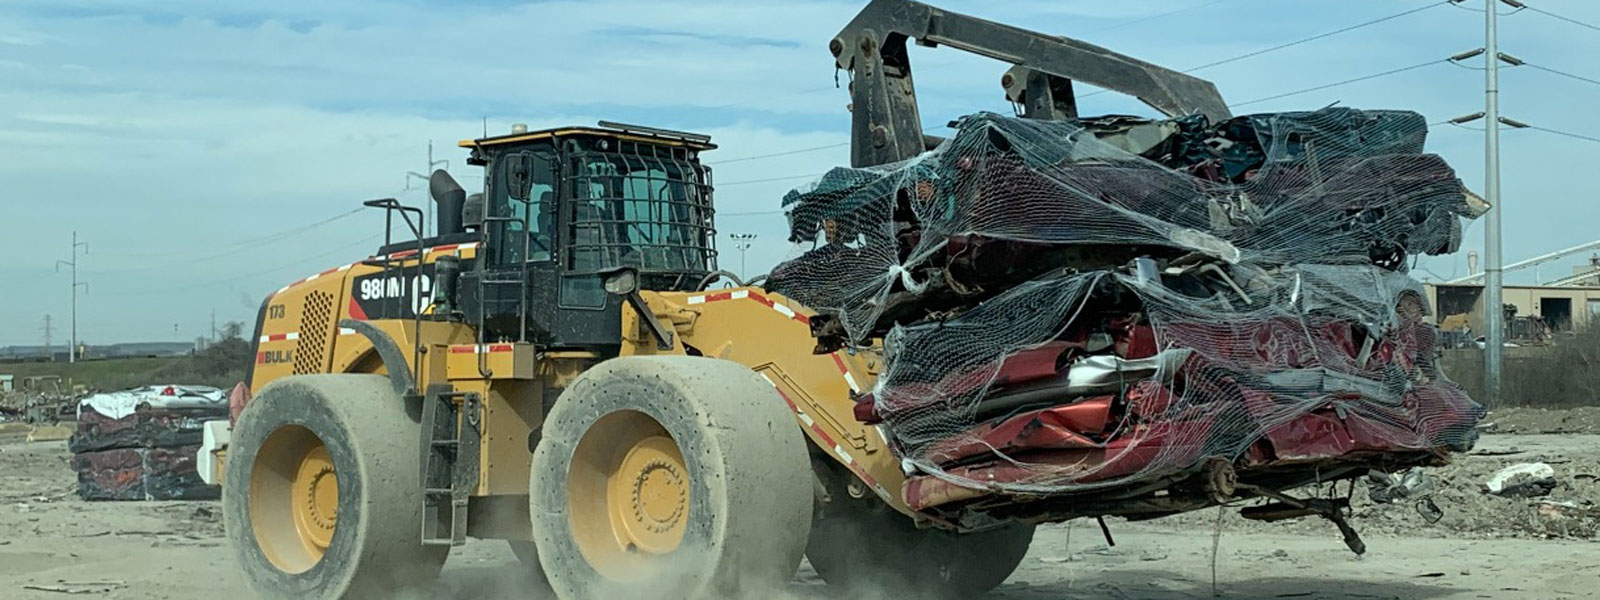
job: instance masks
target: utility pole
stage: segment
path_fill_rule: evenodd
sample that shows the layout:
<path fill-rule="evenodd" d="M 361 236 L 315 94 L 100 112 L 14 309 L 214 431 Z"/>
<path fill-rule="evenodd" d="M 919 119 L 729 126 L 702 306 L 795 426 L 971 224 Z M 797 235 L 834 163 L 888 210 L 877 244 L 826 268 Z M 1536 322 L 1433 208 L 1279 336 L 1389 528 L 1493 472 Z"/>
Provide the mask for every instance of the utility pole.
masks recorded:
<path fill-rule="evenodd" d="M 83 254 L 88 255 L 88 244 L 84 242 L 78 242 L 76 230 L 72 236 L 71 254 L 72 260 L 68 261 L 58 260 L 56 264 L 56 271 L 60 272 L 60 267 L 64 264 L 70 267 L 72 280 L 71 289 L 71 328 L 69 354 L 69 363 L 75 363 L 78 349 L 77 326 L 77 293 L 80 286 L 88 293 L 88 282 L 79 282 L 77 276 L 78 249 L 83 247 Z"/>
<path fill-rule="evenodd" d="M 42 329 L 43 333 L 43 339 L 46 355 L 53 360 L 53 331 L 52 316 L 47 313 L 44 317 L 44 321 Z"/>
<path fill-rule="evenodd" d="M 1499 64 L 1497 34 L 1498 1 L 1485 0 L 1486 30 L 1485 131 L 1486 199 L 1490 206 L 1485 223 L 1485 303 L 1486 307 L 1485 388 L 1489 401 L 1498 404 L 1501 393 L 1504 325 L 1500 206 L 1498 70 Z"/>
<path fill-rule="evenodd" d="M 428 164 L 426 169 L 421 173 L 413 171 L 407 171 L 405 190 L 411 190 L 411 182 L 414 178 L 429 181 L 436 166 L 443 165 L 444 169 L 448 170 L 449 160 L 434 160 L 433 155 L 433 143 L 431 139 L 428 144 Z M 424 222 L 421 227 L 424 233 L 424 237 L 428 237 L 428 228 L 434 220 L 433 213 L 433 203 L 430 198 L 424 202 L 426 214 Z"/>
<path fill-rule="evenodd" d="M 746 251 L 751 248 L 757 235 L 753 233 L 730 233 L 730 238 L 735 240 L 735 247 L 740 253 L 740 267 L 739 276 L 742 280 L 746 275 Z"/>
<path fill-rule="evenodd" d="M 1485 348 L 1484 390 L 1491 405 L 1498 403 L 1502 387 L 1505 324 L 1503 308 L 1503 276 L 1499 142 L 1499 129 L 1502 124 L 1516 128 L 1528 127 L 1525 123 L 1501 117 L 1499 109 L 1498 71 L 1502 61 L 1513 66 L 1525 64 L 1520 59 L 1500 52 L 1498 48 L 1498 5 L 1503 4 L 1519 10 L 1526 6 L 1519 0 L 1485 0 L 1485 44 L 1483 48 L 1454 55 L 1450 60 L 1459 62 L 1482 54 L 1485 61 L 1485 107 L 1482 112 L 1458 117 L 1449 122 L 1457 125 L 1483 119 L 1485 124 L 1485 198 L 1490 206 L 1485 217 L 1484 272 Z M 1458 4 L 1464 0 L 1451 0 Z"/>
<path fill-rule="evenodd" d="M 214 307 L 211 311 L 211 343 L 215 344 L 217 340 L 217 331 L 215 315 L 215 311 Z"/>

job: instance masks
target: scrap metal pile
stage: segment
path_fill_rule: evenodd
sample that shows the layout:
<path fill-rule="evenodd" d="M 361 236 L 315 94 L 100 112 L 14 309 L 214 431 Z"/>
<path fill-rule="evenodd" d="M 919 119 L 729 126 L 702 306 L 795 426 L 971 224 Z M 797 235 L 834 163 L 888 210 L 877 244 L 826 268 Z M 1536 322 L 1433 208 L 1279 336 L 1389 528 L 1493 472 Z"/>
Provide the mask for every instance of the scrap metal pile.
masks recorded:
<path fill-rule="evenodd" d="M 1432 453 L 1469 448 L 1483 410 L 1440 373 L 1434 361 L 1436 337 L 1420 285 L 1406 274 L 1413 256 L 1455 252 L 1464 222 L 1486 209 L 1440 157 L 1422 152 L 1427 124 L 1413 112 L 1334 109 L 1252 115 L 1212 124 L 1200 115 L 1169 120 L 1114 117 L 1050 122 L 977 113 L 952 124 L 958 134 L 915 159 L 881 168 L 832 170 L 809 189 L 785 197 L 793 241 L 817 247 L 773 270 L 767 286 L 821 313 L 811 321 L 822 353 L 881 342 L 886 366 L 873 390 L 858 397 L 857 419 L 881 424 L 910 476 L 904 496 L 915 509 L 950 501 L 953 487 L 1017 495 L 1070 493 L 1181 478 L 1220 458 L 1242 473 L 1294 465 L 1424 462 Z"/>
<path fill-rule="evenodd" d="M 19 389 L 8 391 L 0 391 L 0 422 L 18 421 L 39 425 L 48 425 L 57 423 L 65 417 L 69 419 L 77 398 L 69 388 L 62 385 L 59 376 L 35 376 L 21 378 Z"/>
<path fill-rule="evenodd" d="M 78 476 L 78 493 L 84 500 L 184 500 L 215 499 L 220 496 L 219 488 L 205 484 L 197 473 L 196 456 L 202 440 L 204 421 L 229 418 L 229 404 L 221 391 L 212 387 L 164 385 L 145 387 L 92 396 L 83 400 L 78 407 L 78 428 L 68 444 L 74 454 L 72 465 Z"/>

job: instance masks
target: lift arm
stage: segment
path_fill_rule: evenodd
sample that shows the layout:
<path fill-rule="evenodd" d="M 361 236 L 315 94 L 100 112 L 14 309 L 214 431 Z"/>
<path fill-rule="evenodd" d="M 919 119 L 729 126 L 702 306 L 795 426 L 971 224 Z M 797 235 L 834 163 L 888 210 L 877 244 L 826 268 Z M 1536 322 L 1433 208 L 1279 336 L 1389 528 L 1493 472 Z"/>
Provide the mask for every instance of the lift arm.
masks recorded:
<path fill-rule="evenodd" d="M 906 44 L 908 38 L 928 48 L 943 45 L 1013 64 L 1001 80 L 1009 99 L 1024 106 L 1024 117 L 1040 119 L 1069 119 L 1077 116 L 1072 80 L 1131 95 L 1169 116 L 1200 113 L 1217 122 L 1231 117 L 1229 109 L 1211 82 L 1154 65 L 1075 39 L 1047 35 L 944 10 L 911 0 L 873 0 L 829 44 L 837 66 L 852 73 L 852 166 L 860 167 L 880 165 L 910 158 L 937 144 L 941 140 L 923 135 Z"/>

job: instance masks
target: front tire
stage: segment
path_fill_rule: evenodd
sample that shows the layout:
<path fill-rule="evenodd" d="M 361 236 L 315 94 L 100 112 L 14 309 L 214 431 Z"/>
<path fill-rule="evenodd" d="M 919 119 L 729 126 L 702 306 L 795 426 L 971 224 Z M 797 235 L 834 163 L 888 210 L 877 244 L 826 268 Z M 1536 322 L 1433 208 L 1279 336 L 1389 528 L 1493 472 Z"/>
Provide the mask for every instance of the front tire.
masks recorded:
<path fill-rule="evenodd" d="M 310 375 L 285 378 L 270 385 L 245 408 L 233 432 L 225 475 L 223 510 L 228 537 L 249 586 L 265 598 L 378 598 L 431 583 L 444 563 L 449 548 L 420 545 L 422 506 L 420 472 L 419 427 L 385 377 L 369 375 Z"/>
<path fill-rule="evenodd" d="M 806 446 L 793 414 L 771 384 L 740 364 L 699 357 L 626 357 L 605 361 L 582 375 L 563 393 L 548 416 L 532 464 L 530 510 L 539 559 L 557 596 L 565 600 L 632 597 L 673 600 L 761 597 L 790 583 L 802 557 L 811 520 L 812 494 Z"/>

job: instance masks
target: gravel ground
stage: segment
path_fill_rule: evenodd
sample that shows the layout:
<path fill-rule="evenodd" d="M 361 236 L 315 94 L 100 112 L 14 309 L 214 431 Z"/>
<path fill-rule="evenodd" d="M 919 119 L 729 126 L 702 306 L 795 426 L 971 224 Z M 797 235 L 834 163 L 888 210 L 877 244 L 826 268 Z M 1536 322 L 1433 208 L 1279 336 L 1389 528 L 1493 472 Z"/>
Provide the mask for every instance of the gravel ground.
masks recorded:
<path fill-rule="evenodd" d="M 1265 525 L 1224 515 L 1221 535 L 1216 537 L 1217 511 L 1142 523 L 1110 522 L 1117 545 L 1109 547 L 1093 524 L 1044 526 L 1019 570 L 991 597 L 1016 599 L 1139 598 L 1212 598 L 1214 565 L 1216 591 L 1226 598 L 1594 598 L 1600 554 L 1593 530 L 1552 528 L 1552 517 L 1540 517 L 1534 501 L 1501 499 L 1477 493 L 1475 486 L 1501 465 L 1536 459 L 1553 464 L 1562 483 L 1549 498 L 1596 501 L 1594 474 L 1600 473 L 1600 435 L 1488 435 L 1474 454 L 1434 473 L 1441 485 L 1436 500 L 1447 516 L 1430 526 L 1408 507 L 1357 505 L 1354 523 L 1366 535 L 1369 552 L 1364 558 L 1348 553 L 1330 525 L 1318 521 Z M 72 593 L 113 599 L 197 599 L 248 597 L 223 536 L 218 507 L 214 502 L 87 503 L 76 498 L 64 442 L 23 443 L 19 436 L 0 434 L 0 598 L 59 599 Z M 485 600 L 533 597 L 527 575 L 501 541 L 475 540 L 455 551 L 437 586 L 418 597 Z M 772 596 L 800 599 L 835 599 L 809 567 L 803 567 L 794 584 Z"/>
<path fill-rule="evenodd" d="M 1582 407 L 1570 409 L 1550 409 L 1528 408 L 1498 409 L 1489 413 L 1480 428 L 1487 433 L 1520 434 L 1600 434 L 1600 407 Z"/>
<path fill-rule="evenodd" d="M 1502 435 L 1485 435 L 1471 453 L 1456 457 L 1451 465 L 1427 471 L 1436 488 L 1431 498 L 1444 515 L 1434 523 L 1412 504 L 1376 504 L 1368 498 L 1365 481 L 1358 481 L 1352 499 L 1352 523 L 1362 534 L 1397 535 L 1431 538 L 1484 539 L 1498 538 L 1596 540 L 1600 527 L 1600 434 L 1570 434 Z M 1547 496 L 1532 498 L 1508 498 L 1485 493 L 1482 486 L 1499 470 L 1510 465 L 1541 461 L 1555 469 L 1557 485 Z M 1223 519 L 1223 531 L 1338 535 L 1332 524 L 1318 518 L 1276 523 L 1249 522 L 1231 511 Z M 1165 518 L 1156 523 L 1215 528 L 1214 511 Z M 1338 494 L 1344 495 L 1347 483 L 1338 485 Z M 1301 490 L 1303 496 L 1317 490 Z"/>

